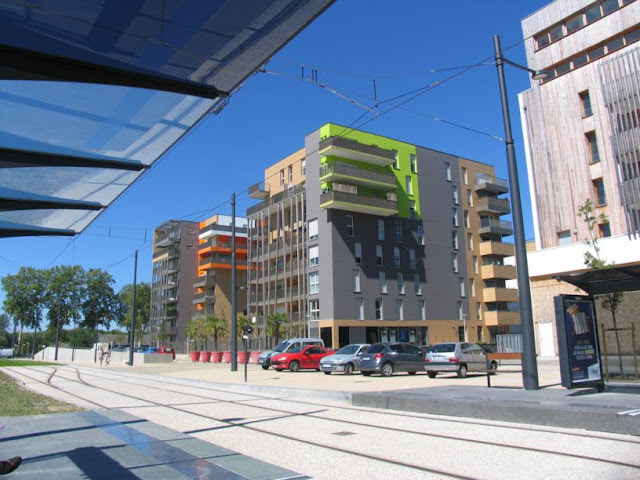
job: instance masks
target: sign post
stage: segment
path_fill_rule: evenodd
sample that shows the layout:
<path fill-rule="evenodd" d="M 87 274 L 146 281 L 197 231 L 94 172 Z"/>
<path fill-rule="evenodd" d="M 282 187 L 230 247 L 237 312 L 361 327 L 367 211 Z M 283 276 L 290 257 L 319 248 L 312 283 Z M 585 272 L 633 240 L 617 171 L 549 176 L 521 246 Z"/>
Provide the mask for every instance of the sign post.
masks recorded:
<path fill-rule="evenodd" d="M 568 389 L 594 387 L 601 393 L 604 389 L 597 324 L 594 301 L 592 296 L 562 295 L 554 297 L 555 313 L 562 386 Z"/>

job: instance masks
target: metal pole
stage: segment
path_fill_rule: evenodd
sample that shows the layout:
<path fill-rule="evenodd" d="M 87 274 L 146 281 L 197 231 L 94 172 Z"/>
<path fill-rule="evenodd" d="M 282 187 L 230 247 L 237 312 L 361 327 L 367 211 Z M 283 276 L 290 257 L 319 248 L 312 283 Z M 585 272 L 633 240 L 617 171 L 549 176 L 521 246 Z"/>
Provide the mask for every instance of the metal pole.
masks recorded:
<path fill-rule="evenodd" d="M 135 339 L 135 331 L 136 309 L 136 293 L 137 271 L 137 267 L 138 251 L 136 249 L 134 259 L 134 273 L 132 301 L 132 315 L 130 329 L 130 343 L 129 358 L 128 365 L 133 366 L 134 349 Z"/>
<path fill-rule="evenodd" d="M 75 346 L 76 326 L 76 322 L 75 317 L 74 315 L 73 321 L 74 321 L 73 325 L 72 344 L 72 356 L 71 360 L 72 362 L 74 361 L 75 351 Z"/>
<path fill-rule="evenodd" d="M 509 177 L 509 181 L 515 242 L 516 260 L 523 345 L 522 363 L 523 369 L 523 385 L 526 390 L 535 390 L 539 388 L 536 353 L 535 346 L 535 335 L 533 324 L 529 277 L 519 184 L 515 152 L 512 135 L 504 69 L 504 62 L 501 49 L 499 36 L 494 34 L 495 60 L 497 69 L 505 130 L 505 140 Z"/>
<path fill-rule="evenodd" d="M 233 372 L 237 371 L 237 316 L 236 291 L 237 287 L 236 282 L 236 238 L 235 225 L 236 221 L 235 210 L 235 193 L 232 193 L 231 199 L 232 219 L 231 270 L 231 371 Z"/>
<path fill-rule="evenodd" d="M 34 335 L 32 345 L 32 359 L 35 359 L 36 347 L 37 327 L 38 329 L 37 324 L 34 329 Z"/>
<path fill-rule="evenodd" d="M 247 335 L 243 335 L 244 347 L 244 381 L 246 384 L 247 380 L 247 376 L 248 360 L 248 337 Z"/>
<path fill-rule="evenodd" d="M 59 327 L 61 310 L 60 307 L 60 303 L 58 303 L 58 312 L 56 324 L 56 338 L 55 343 L 56 343 L 55 347 L 55 351 L 54 360 L 57 361 L 58 359 L 59 339 Z"/>

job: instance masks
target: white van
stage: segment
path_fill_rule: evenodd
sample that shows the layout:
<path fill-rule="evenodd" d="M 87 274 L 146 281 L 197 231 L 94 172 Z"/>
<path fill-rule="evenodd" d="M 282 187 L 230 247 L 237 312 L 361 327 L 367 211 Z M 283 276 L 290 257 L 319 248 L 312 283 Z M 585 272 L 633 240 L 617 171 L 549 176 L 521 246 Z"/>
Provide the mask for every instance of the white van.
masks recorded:
<path fill-rule="evenodd" d="M 323 340 L 319 338 L 291 338 L 293 339 L 288 339 L 282 342 L 273 349 L 261 352 L 258 358 L 258 363 L 265 370 L 269 368 L 271 361 L 271 356 L 274 354 L 278 354 L 287 352 L 295 348 L 311 345 L 318 345 L 323 347 L 325 346 Z"/>

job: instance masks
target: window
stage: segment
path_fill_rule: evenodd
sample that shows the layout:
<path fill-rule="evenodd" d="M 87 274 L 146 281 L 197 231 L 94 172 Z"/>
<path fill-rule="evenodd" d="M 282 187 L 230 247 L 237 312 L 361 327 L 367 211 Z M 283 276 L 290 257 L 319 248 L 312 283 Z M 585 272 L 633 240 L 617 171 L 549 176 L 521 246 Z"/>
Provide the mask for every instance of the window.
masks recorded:
<path fill-rule="evenodd" d="M 352 215 L 346 215 L 346 232 L 348 236 L 354 236 L 354 220 Z"/>
<path fill-rule="evenodd" d="M 379 219 L 377 220 L 378 234 L 378 240 L 379 240 L 383 241 L 385 238 L 384 221 L 383 219 Z"/>
<path fill-rule="evenodd" d="M 472 233 L 468 233 L 467 236 L 468 244 L 468 248 L 471 252 L 474 248 L 473 235 Z"/>
<path fill-rule="evenodd" d="M 446 162 L 445 163 L 445 178 L 447 181 L 451 181 L 452 180 L 451 173 L 451 167 L 450 163 Z"/>
<path fill-rule="evenodd" d="M 357 264 L 361 264 L 362 262 L 362 248 L 361 243 L 357 242 L 354 245 L 354 253 L 355 263 Z"/>
<path fill-rule="evenodd" d="M 457 227 L 458 226 L 458 221 L 457 208 L 453 207 L 455 208 L 452 208 L 452 222 L 453 226 Z"/>
<path fill-rule="evenodd" d="M 409 203 L 410 218 L 412 219 L 416 219 L 417 218 L 416 211 L 416 206 L 415 208 L 416 202 L 412 200 L 410 200 Z"/>
<path fill-rule="evenodd" d="M 472 297 L 474 297 L 476 296 L 475 287 L 475 279 L 471 278 L 469 280 L 470 289 L 470 293 Z"/>
<path fill-rule="evenodd" d="M 400 222 L 396 222 L 395 225 L 395 236 L 396 242 L 403 242 L 402 225 L 402 223 Z"/>
<path fill-rule="evenodd" d="M 382 246 L 380 245 L 376 245 L 376 265 L 378 266 L 382 266 L 383 264 L 383 253 Z"/>
<path fill-rule="evenodd" d="M 458 238 L 458 232 L 456 231 L 452 231 L 452 248 L 457 250 L 459 249 Z"/>
<path fill-rule="evenodd" d="M 308 223 L 308 239 L 309 241 L 316 240 L 318 237 L 318 223 L 317 219 L 313 219 L 315 220 L 310 220 Z"/>
<path fill-rule="evenodd" d="M 414 291 L 415 295 L 421 295 L 421 282 L 420 275 L 418 274 L 414 274 Z"/>
<path fill-rule="evenodd" d="M 397 170 L 401 169 L 400 168 L 400 162 L 399 153 L 397 150 L 393 150 L 394 158 L 394 168 Z"/>
<path fill-rule="evenodd" d="M 288 169 L 288 181 L 291 185 L 293 182 L 293 166 L 289 166 Z"/>
<path fill-rule="evenodd" d="M 314 300 L 310 300 L 309 303 L 309 312 L 311 320 L 318 320 L 319 318 L 319 301 L 320 300 L 316 299 Z"/>
<path fill-rule="evenodd" d="M 404 320 L 403 307 L 403 300 L 401 299 L 396 299 L 396 313 L 398 320 Z"/>
<path fill-rule="evenodd" d="M 588 144 L 590 152 L 590 157 L 591 163 L 596 163 L 600 162 L 599 152 L 597 142 L 595 131 L 592 131 L 585 134 Z"/>
<path fill-rule="evenodd" d="M 478 258 L 477 256 L 473 256 L 473 264 L 474 274 L 478 274 L 479 273 L 478 266 Z"/>
<path fill-rule="evenodd" d="M 424 245 L 424 232 L 423 227 L 422 225 L 418 225 L 416 231 L 416 237 L 418 245 Z"/>
<path fill-rule="evenodd" d="M 360 289 L 360 271 L 359 269 L 355 269 L 353 270 L 352 271 L 352 291 L 358 294 L 361 290 Z"/>
<path fill-rule="evenodd" d="M 476 308 L 477 320 L 480 321 L 482 320 L 482 314 L 481 303 L 479 302 L 476 303 Z M 481 337 L 479 335 L 478 339 L 480 342 Z M 478 327 L 478 328 L 481 333 L 481 327 Z"/>
<path fill-rule="evenodd" d="M 591 23 L 599 19 L 601 16 L 600 6 L 598 5 L 594 5 L 594 6 L 585 11 L 585 18 L 587 23 Z"/>
<path fill-rule="evenodd" d="M 317 266 L 319 263 L 319 247 L 317 246 L 311 246 L 313 247 L 309 247 L 309 266 L 312 267 Z"/>
<path fill-rule="evenodd" d="M 461 168 L 463 181 L 464 185 L 468 185 L 468 177 L 467 168 L 465 167 L 463 167 Z"/>
<path fill-rule="evenodd" d="M 364 318 L 364 299 L 361 297 L 357 297 L 355 300 L 355 304 L 356 312 L 355 310 L 356 318 L 356 319 L 361 320 L 365 319 Z"/>
<path fill-rule="evenodd" d="M 375 319 L 378 320 L 382 320 L 383 318 L 383 302 L 382 298 L 376 298 L 375 301 Z"/>
<path fill-rule="evenodd" d="M 587 89 L 586 91 L 580 92 L 579 95 L 580 100 L 582 109 L 582 114 L 583 118 L 592 116 L 593 114 L 591 106 L 589 91 Z"/>
<path fill-rule="evenodd" d="M 600 237 L 609 237 L 611 236 L 610 225 L 608 222 L 606 223 L 599 224 Z"/>
<path fill-rule="evenodd" d="M 284 186 L 285 180 L 285 175 L 284 170 L 280 170 L 280 185 L 283 186 Z"/>
<path fill-rule="evenodd" d="M 398 294 L 405 294 L 404 279 L 404 277 L 402 273 L 398 273 L 397 276 L 397 282 Z"/>
<path fill-rule="evenodd" d="M 418 311 L 419 319 L 422 320 L 426 320 L 426 302 L 423 300 L 418 300 Z"/>
<path fill-rule="evenodd" d="M 387 294 L 387 290 L 386 273 L 381 271 L 379 274 L 380 293 Z"/>
<path fill-rule="evenodd" d="M 456 185 L 452 185 L 452 200 L 453 204 L 457 205 L 459 202 L 458 192 L 458 188 Z"/>
<path fill-rule="evenodd" d="M 457 254 L 453 253 L 451 256 L 452 271 L 455 273 L 459 272 L 458 271 L 458 263 Z"/>
<path fill-rule="evenodd" d="M 458 300 L 457 305 L 458 319 L 463 321 L 464 317 L 463 302 L 459 301 Z"/>
<path fill-rule="evenodd" d="M 466 190 L 467 194 L 467 203 L 469 206 L 473 206 L 473 198 L 472 191 L 469 189 Z"/>
<path fill-rule="evenodd" d="M 614 11 L 619 8 L 618 1 L 619 0 L 604 0 L 601 5 L 602 5 L 602 9 L 603 15 L 606 15 Z"/>
<path fill-rule="evenodd" d="M 595 179 L 593 183 L 596 194 L 596 205 L 599 206 L 606 205 L 606 197 L 604 183 L 602 179 Z"/>
<path fill-rule="evenodd" d="M 311 294 L 315 294 L 319 293 L 319 272 L 311 272 L 309 275 L 309 293 Z"/>
<path fill-rule="evenodd" d="M 405 177 L 406 191 L 408 195 L 413 195 L 412 184 L 412 180 L 411 176 L 408 175 L 406 176 Z"/>
<path fill-rule="evenodd" d="M 416 258 L 415 249 L 411 249 L 409 250 L 410 264 L 410 268 L 415 270 L 416 268 Z"/>
<path fill-rule="evenodd" d="M 571 234 L 570 230 L 566 230 L 557 233 L 559 246 L 560 245 L 564 245 L 571 244 L 572 242 Z"/>
<path fill-rule="evenodd" d="M 411 170 L 413 173 L 417 173 L 417 166 L 416 155 L 414 154 L 410 154 L 410 166 Z"/>
<path fill-rule="evenodd" d="M 468 210 L 464 210 L 463 214 L 464 218 L 464 224 L 466 228 L 470 228 L 469 212 Z"/>
<path fill-rule="evenodd" d="M 301 175 L 304 176 L 306 175 L 306 159 L 303 159 L 301 162 Z"/>
<path fill-rule="evenodd" d="M 460 296 L 462 297 L 466 297 L 465 281 L 464 277 L 459 277 L 459 284 Z"/>
<path fill-rule="evenodd" d="M 566 29 L 568 34 L 572 33 L 577 30 L 583 27 L 584 23 L 583 14 L 581 13 L 569 19 L 565 22 Z"/>
<path fill-rule="evenodd" d="M 558 25 L 556 26 L 551 28 L 549 32 L 550 40 L 552 42 L 554 42 L 563 37 L 564 32 L 563 31 L 562 25 Z"/>
<path fill-rule="evenodd" d="M 394 267 L 396 268 L 400 268 L 400 251 L 399 247 L 394 247 L 393 251 L 394 259 Z"/>

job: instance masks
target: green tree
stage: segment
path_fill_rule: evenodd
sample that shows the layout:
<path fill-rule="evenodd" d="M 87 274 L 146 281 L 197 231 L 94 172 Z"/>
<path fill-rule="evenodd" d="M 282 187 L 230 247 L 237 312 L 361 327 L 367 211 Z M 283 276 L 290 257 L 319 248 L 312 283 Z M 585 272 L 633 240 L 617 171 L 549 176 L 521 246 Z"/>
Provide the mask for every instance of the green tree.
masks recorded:
<path fill-rule="evenodd" d="M 197 349 L 199 343 L 201 350 L 213 333 L 210 321 L 208 323 L 207 317 L 201 314 L 199 314 L 192 317 L 186 324 L 185 332 L 189 340 L 194 342 L 196 349 Z"/>
<path fill-rule="evenodd" d="M 108 328 L 112 320 L 117 320 L 118 304 L 118 298 L 113 288 L 115 281 L 111 274 L 100 269 L 89 269 L 86 273 L 86 294 L 82 306 L 83 319 L 80 324 L 82 327 L 90 329 L 93 333 L 93 337 L 97 343 L 97 332 L 99 327 Z"/>
<path fill-rule="evenodd" d="M 142 282 L 137 284 L 136 289 L 136 320 L 135 333 L 137 338 L 141 338 L 148 328 L 150 320 L 150 308 L 151 284 Z M 122 288 L 118 294 L 118 302 L 117 311 L 118 323 L 121 327 L 130 328 L 132 316 L 133 284 L 127 284 Z"/>
<path fill-rule="evenodd" d="M 242 338 L 244 330 L 247 325 L 252 326 L 252 322 L 251 319 L 245 316 L 239 316 L 237 322 L 237 337 Z"/>
<path fill-rule="evenodd" d="M 601 223 L 607 223 L 608 220 L 605 214 L 596 215 L 593 203 L 591 199 L 587 199 L 584 205 L 580 206 L 578 210 L 578 216 L 584 221 L 588 228 L 589 236 L 585 241 L 593 250 L 594 254 L 587 250 L 583 255 L 585 265 L 592 269 L 606 269 L 614 266 L 615 262 L 610 262 L 602 258 L 600 254 L 600 250 L 595 232 L 596 226 Z M 618 354 L 620 374 L 624 375 L 620 342 L 618 330 L 616 314 L 624 296 L 623 293 L 618 292 L 594 296 L 601 301 L 602 308 L 611 312 Z"/>
<path fill-rule="evenodd" d="M 214 348 L 219 350 L 219 341 L 225 337 L 227 333 L 227 324 L 224 318 L 212 316 L 208 316 L 207 319 L 214 341 Z"/>
<path fill-rule="evenodd" d="M 11 335 L 9 331 L 10 325 L 10 320 L 9 316 L 5 313 L 0 313 L 0 346 L 5 347 L 10 345 L 11 341 Z"/>
<path fill-rule="evenodd" d="M 50 269 L 45 273 L 46 283 L 45 305 L 48 309 L 47 317 L 49 321 L 49 325 L 48 329 L 55 331 L 61 329 L 69 323 L 70 319 L 79 318 L 83 303 L 85 299 L 87 291 L 87 276 L 85 270 L 80 266 L 57 266 Z"/>
<path fill-rule="evenodd" d="M 40 324 L 42 320 L 42 311 L 45 299 L 45 280 L 43 271 L 29 267 L 22 267 L 17 274 L 4 276 L 1 281 L 3 290 L 5 291 L 5 299 L 3 304 L 5 312 L 14 318 L 14 322 L 19 322 L 20 328 L 19 343 L 21 340 L 23 328 L 40 328 Z"/>
<path fill-rule="evenodd" d="M 286 315 L 279 313 L 275 313 L 267 317 L 266 327 L 266 331 L 268 336 L 274 337 L 275 344 L 278 344 L 280 336 L 286 333 L 286 329 L 287 319 Z"/>

